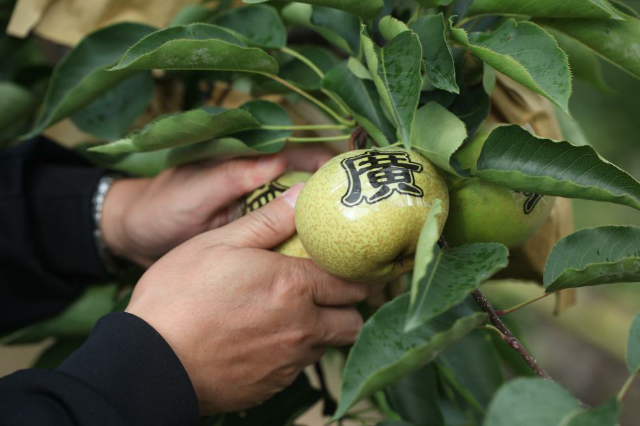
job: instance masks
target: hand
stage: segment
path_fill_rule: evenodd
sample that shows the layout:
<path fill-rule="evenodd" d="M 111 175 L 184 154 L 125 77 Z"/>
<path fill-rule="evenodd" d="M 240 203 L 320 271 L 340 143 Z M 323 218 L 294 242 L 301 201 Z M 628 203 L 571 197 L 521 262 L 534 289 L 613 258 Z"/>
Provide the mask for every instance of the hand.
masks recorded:
<path fill-rule="evenodd" d="M 257 158 L 234 159 L 217 165 L 215 160 L 168 169 L 153 179 L 121 179 L 114 183 L 105 201 L 101 226 L 106 244 L 116 256 L 126 258 L 146 268 L 176 246 L 205 231 L 219 227 L 237 218 L 239 214 L 238 198 L 282 174 L 288 164 L 297 170 L 315 171 L 333 156 L 328 150 L 318 147 L 304 147 L 288 150 L 282 154 Z"/>
<path fill-rule="evenodd" d="M 304 367 L 317 361 L 328 345 L 339 346 L 353 343 L 362 325 L 362 318 L 355 308 L 347 306 L 364 300 L 372 287 L 362 284 L 347 283 L 320 270 L 310 260 L 288 257 L 268 250 L 290 237 L 295 232 L 293 204 L 302 185 L 298 185 L 264 207 L 224 227 L 200 235 L 172 251 L 153 265 L 137 284 L 127 311 L 142 318 L 157 330 L 173 348 L 190 377 L 199 399 L 202 415 L 243 410 L 261 403 L 293 382 Z"/>

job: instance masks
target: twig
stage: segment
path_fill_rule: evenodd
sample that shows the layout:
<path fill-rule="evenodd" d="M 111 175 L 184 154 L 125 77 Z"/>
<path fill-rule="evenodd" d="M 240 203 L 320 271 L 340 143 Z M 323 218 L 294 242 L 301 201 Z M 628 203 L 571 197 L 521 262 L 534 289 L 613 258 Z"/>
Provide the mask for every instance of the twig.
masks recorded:
<path fill-rule="evenodd" d="M 503 341 L 519 354 L 522 358 L 537 375 L 548 380 L 552 380 L 551 378 L 513 334 L 502 321 L 494 309 L 490 301 L 482 294 L 480 290 L 475 290 L 471 294 L 482 310 L 488 314 L 491 323 L 501 335 Z M 449 249 L 449 245 L 443 235 L 438 242 L 439 246 L 444 250 Z"/>
<path fill-rule="evenodd" d="M 551 378 L 546 371 L 542 368 L 528 351 L 511 332 L 496 313 L 490 301 L 484 296 L 480 290 L 475 290 L 472 295 L 482 310 L 488 314 L 491 324 L 502 333 L 504 341 L 514 350 L 518 353 L 521 357 L 538 376 L 550 380 Z"/>
<path fill-rule="evenodd" d="M 368 135 L 366 131 L 362 127 L 358 125 L 352 133 L 349 139 L 349 150 L 355 150 L 364 148 Z"/>
<path fill-rule="evenodd" d="M 639 368 L 633 373 L 635 374 L 630 375 L 626 382 L 624 384 L 617 396 L 617 400 L 622 403 L 622 401 L 635 380 L 640 374 L 640 368 Z"/>
<path fill-rule="evenodd" d="M 529 305 L 533 303 L 543 299 L 555 293 L 551 292 L 553 293 L 546 293 L 541 296 L 535 298 L 521 303 L 514 306 L 510 308 L 503 310 L 497 310 L 495 311 L 498 316 L 502 316 L 516 311 Z"/>

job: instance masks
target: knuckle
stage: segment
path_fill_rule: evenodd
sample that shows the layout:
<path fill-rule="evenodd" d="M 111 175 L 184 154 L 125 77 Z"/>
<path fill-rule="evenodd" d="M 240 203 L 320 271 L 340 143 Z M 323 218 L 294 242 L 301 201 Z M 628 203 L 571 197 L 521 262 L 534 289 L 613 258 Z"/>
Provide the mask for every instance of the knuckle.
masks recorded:
<path fill-rule="evenodd" d="M 263 209 L 259 209 L 252 213 L 253 216 L 255 225 L 254 225 L 252 230 L 260 236 L 264 234 L 265 232 L 273 234 L 277 234 L 281 232 L 280 230 L 283 229 L 283 223 L 282 219 L 278 215 L 266 213 Z"/>

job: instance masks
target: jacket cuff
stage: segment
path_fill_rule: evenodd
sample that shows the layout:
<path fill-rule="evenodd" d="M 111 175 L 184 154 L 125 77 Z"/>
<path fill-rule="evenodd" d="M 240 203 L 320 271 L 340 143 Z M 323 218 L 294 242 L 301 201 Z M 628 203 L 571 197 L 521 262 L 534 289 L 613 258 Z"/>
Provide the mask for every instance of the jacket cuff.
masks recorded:
<path fill-rule="evenodd" d="M 148 425 L 197 425 L 199 421 L 199 408 L 196 394 L 188 375 L 177 356 L 169 345 L 155 329 L 138 317 L 128 313 L 121 312 L 109 314 L 99 320 L 87 341 L 59 367 L 58 371 L 68 374 L 85 383 L 102 395 L 132 424 Z"/>
<path fill-rule="evenodd" d="M 89 278 L 102 278 L 106 276 L 94 239 L 94 231 L 93 198 L 99 181 L 104 174 L 102 169 L 87 167 L 73 167 L 48 164 L 41 166 L 34 171 L 30 194 L 37 226 L 37 234 L 43 262 L 48 268 L 63 276 L 75 277 L 79 279 Z M 66 250 L 62 247 L 74 248 Z"/>

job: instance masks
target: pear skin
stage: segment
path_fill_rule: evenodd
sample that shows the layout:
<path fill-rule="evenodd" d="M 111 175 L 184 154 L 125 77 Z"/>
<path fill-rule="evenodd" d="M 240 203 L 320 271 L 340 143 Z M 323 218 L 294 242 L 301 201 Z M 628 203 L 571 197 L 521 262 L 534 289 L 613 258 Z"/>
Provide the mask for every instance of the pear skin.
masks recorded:
<path fill-rule="evenodd" d="M 438 219 L 439 231 L 444 227 L 449 204 L 448 190 L 445 182 L 433 165 L 418 153 L 398 148 L 386 148 L 350 151 L 333 158 L 314 174 L 301 191 L 296 204 L 296 228 L 304 247 L 316 264 L 326 271 L 342 278 L 357 282 L 382 282 L 394 279 L 411 269 L 419 235 L 435 199 L 441 199 L 443 203 L 443 212 Z"/>

